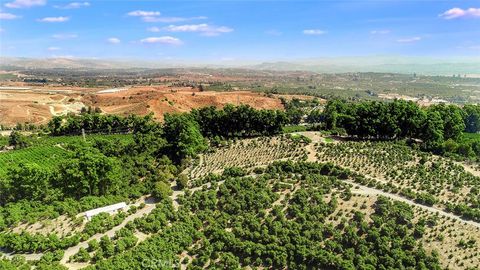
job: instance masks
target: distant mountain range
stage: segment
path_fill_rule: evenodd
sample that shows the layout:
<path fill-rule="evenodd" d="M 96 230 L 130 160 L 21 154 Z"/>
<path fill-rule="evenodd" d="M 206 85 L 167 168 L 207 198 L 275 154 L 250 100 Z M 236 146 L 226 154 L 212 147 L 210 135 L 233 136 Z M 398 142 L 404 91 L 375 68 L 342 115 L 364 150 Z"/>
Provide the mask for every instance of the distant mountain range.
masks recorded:
<path fill-rule="evenodd" d="M 405 57 L 350 57 L 348 58 L 324 58 L 286 62 L 267 62 L 251 66 L 252 69 L 286 71 L 284 70 L 300 70 L 324 73 L 364 72 L 410 73 L 415 73 L 429 75 L 475 74 L 480 75 L 480 58 L 474 59 L 435 59 L 427 58 Z"/>
<path fill-rule="evenodd" d="M 216 63 L 211 61 L 207 62 L 192 62 L 184 61 L 178 62 L 113 59 L 92 59 L 70 58 L 34 58 L 4 57 L 0 58 L 0 69 L 4 70 L 13 69 L 53 69 L 57 68 L 62 69 L 82 70 L 103 69 L 124 69 L 141 68 L 145 69 L 160 68 L 185 68 L 192 67 L 199 68 L 203 67 L 208 68 L 240 68 L 260 70 L 285 71 L 309 71 L 321 73 L 371 72 L 414 73 L 429 75 L 436 75 L 471 74 L 480 75 L 480 57 L 476 58 L 462 58 L 440 59 L 420 57 L 371 56 L 373 57 L 345 57 L 317 58 L 297 60 L 265 62 L 259 64 L 252 61 L 236 61 L 220 62 Z"/>

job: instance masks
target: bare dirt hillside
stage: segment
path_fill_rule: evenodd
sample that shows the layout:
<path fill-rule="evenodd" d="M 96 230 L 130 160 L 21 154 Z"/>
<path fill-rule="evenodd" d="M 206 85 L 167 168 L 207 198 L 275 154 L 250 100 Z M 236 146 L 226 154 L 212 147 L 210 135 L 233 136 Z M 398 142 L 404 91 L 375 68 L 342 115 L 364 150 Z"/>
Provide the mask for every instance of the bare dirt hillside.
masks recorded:
<path fill-rule="evenodd" d="M 52 116 L 63 115 L 70 112 L 79 112 L 82 107 L 87 106 L 99 107 L 104 113 L 111 114 L 126 115 L 131 114 L 144 115 L 153 112 L 156 119 L 163 120 L 163 113 L 186 112 L 194 108 L 209 106 L 223 107 L 227 104 L 241 105 L 246 104 L 258 109 L 283 109 L 280 99 L 280 95 L 273 96 L 247 91 L 237 91 L 225 92 L 207 91 L 201 92 L 190 87 L 155 86 L 130 87 L 114 89 L 100 89 L 82 88 L 60 89 L 52 87 L 26 87 L 22 85 L 21 87 L 15 86 L 0 89 L 0 124 L 12 126 L 18 123 L 46 124 Z"/>

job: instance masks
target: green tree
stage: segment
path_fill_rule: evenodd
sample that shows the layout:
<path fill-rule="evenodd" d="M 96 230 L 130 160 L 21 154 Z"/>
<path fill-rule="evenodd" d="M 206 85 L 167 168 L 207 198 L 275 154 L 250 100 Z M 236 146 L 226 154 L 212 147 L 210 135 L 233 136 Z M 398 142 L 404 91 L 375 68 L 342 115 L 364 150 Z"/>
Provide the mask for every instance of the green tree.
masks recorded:
<path fill-rule="evenodd" d="M 152 195 L 156 198 L 160 200 L 163 200 L 167 198 L 172 194 L 172 190 L 170 186 L 167 184 L 163 182 L 159 182 L 155 183 L 154 189 L 152 193 Z"/>
<path fill-rule="evenodd" d="M 465 132 L 475 133 L 480 132 L 480 105 L 465 105 L 463 109 L 464 111 Z"/>
<path fill-rule="evenodd" d="M 198 153 L 205 150 L 207 147 L 206 141 L 201 134 L 198 123 L 194 120 L 192 116 L 188 114 L 166 114 L 163 128 L 164 132 L 164 136 L 169 146 L 169 149 L 172 156 L 176 161 L 180 161 L 188 157 L 193 157 Z"/>
<path fill-rule="evenodd" d="M 27 140 L 26 136 L 22 135 L 19 131 L 13 130 L 15 131 L 12 131 L 9 137 L 9 145 L 13 146 L 15 149 L 19 149 L 27 147 L 29 144 L 28 140 Z"/>
<path fill-rule="evenodd" d="M 107 157 L 98 150 L 93 148 L 83 147 L 78 147 L 75 151 L 73 157 L 63 162 L 59 165 L 59 178 L 56 185 L 63 190 L 65 194 L 70 194 L 78 198 L 88 195 L 103 195 L 112 194 L 118 191 L 123 182 L 123 178 L 119 162 L 116 158 L 111 157 Z"/>
<path fill-rule="evenodd" d="M 429 108 L 429 111 L 437 112 L 440 116 L 443 122 L 443 129 L 444 139 L 448 139 L 451 138 L 457 140 L 465 129 L 464 117 L 463 112 L 459 107 L 455 105 L 451 105 L 439 104 L 440 105 L 435 105 Z"/>
<path fill-rule="evenodd" d="M 53 191 L 50 186 L 50 182 L 52 177 L 52 173 L 36 164 L 23 164 L 23 163 L 16 167 L 13 167 L 8 170 L 6 179 L 0 183 L 0 197 L 4 203 L 8 201 L 25 199 L 34 200 L 34 201 L 47 199 L 49 194 L 51 195 Z"/>
<path fill-rule="evenodd" d="M 444 133 L 443 135 L 444 127 L 444 123 L 439 112 L 433 111 L 428 111 L 427 116 L 422 129 L 422 138 L 427 149 L 438 149 L 442 144 L 444 140 Z"/>
<path fill-rule="evenodd" d="M 182 173 L 183 174 L 179 174 L 176 180 L 177 187 L 180 189 L 183 189 L 188 187 L 188 182 L 189 180 L 187 175 Z"/>

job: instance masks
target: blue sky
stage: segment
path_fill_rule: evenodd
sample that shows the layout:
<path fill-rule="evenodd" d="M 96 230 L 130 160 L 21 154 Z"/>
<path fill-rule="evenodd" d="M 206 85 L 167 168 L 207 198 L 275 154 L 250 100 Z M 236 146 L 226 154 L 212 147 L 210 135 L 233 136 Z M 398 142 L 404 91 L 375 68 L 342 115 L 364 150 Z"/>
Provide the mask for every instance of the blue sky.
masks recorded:
<path fill-rule="evenodd" d="M 43 57 L 115 58 L 154 60 L 183 60 L 224 62 L 242 60 L 256 60 L 260 61 L 349 56 L 389 55 L 443 57 L 471 57 L 480 55 L 480 1 L 274 1 L 123 1 L 109 0 L 98 1 L 2 0 L 0 10 L 0 56 Z"/>

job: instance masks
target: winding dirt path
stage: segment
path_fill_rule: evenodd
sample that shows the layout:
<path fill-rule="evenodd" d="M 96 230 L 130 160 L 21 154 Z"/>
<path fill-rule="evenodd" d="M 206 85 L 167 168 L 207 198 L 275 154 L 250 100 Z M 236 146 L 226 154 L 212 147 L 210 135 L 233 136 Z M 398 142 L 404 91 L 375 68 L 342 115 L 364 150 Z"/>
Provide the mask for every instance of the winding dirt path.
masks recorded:
<path fill-rule="evenodd" d="M 383 196 L 399 201 L 404 202 L 412 206 L 418 207 L 428 211 L 435 214 L 436 213 L 445 217 L 449 218 L 454 219 L 462 223 L 471 225 L 479 229 L 480 229 L 480 223 L 470 220 L 466 220 L 452 213 L 436 208 L 417 203 L 411 200 L 406 198 L 399 195 L 386 192 L 365 186 L 359 184 L 352 181 L 345 181 L 348 182 L 355 186 L 359 187 L 359 189 L 353 190 L 352 189 L 352 193 L 366 195 Z"/>
<path fill-rule="evenodd" d="M 61 263 L 70 269 L 79 269 L 88 265 L 89 264 L 69 263 L 68 261 L 69 257 L 77 253 L 81 247 L 86 248 L 88 247 L 88 242 L 94 239 L 98 240 L 104 236 L 113 237 L 117 231 L 124 227 L 128 222 L 148 214 L 155 209 L 156 205 L 153 201 L 145 201 L 146 206 L 135 213 L 129 216 L 120 224 L 111 229 L 105 233 L 95 235 L 73 247 L 68 248 L 65 252 L 64 256 L 61 261 Z M 404 197 L 361 185 L 347 180 L 351 184 L 358 187 L 358 189 L 353 189 L 352 192 L 358 194 L 377 196 L 381 195 L 395 200 L 404 202 L 410 205 L 424 209 L 432 213 L 442 215 L 442 216 L 456 220 L 464 224 L 468 224 L 480 229 L 480 223 L 473 221 L 463 219 L 456 215 L 437 208 L 420 204 Z M 313 162 L 317 162 L 315 146 L 315 143 L 326 140 L 318 133 L 313 132 L 301 133 L 302 134 L 312 139 L 312 142 L 305 147 L 308 152 L 308 161 Z M 173 191 L 170 197 L 172 200 L 175 211 L 179 209 L 178 197 L 184 194 L 185 190 L 179 190 L 174 181 L 171 185 Z M 37 254 L 19 254 L 29 260 L 39 260 L 43 254 L 39 253 Z M 464 164 L 460 164 L 469 172 L 480 177 L 480 172 L 468 167 Z M 201 186 L 189 189 L 191 192 L 195 192 L 205 187 L 210 187 L 212 183 L 207 183 Z M 150 236 L 142 233 L 138 232 L 137 238 L 139 238 L 139 244 Z M 14 254 L 4 254 L 7 258 L 11 258 Z M 217 189 L 221 185 L 224 181 L 217 182 Z M 200 165 L 204 162 L 202 155 L 200 158 Z M 276 203 L 280 202 L 281 197 Z M 293 191 L 296 191 L 296 187 Z"/>
<path fill-rule="evenodd" d="M 406 198 L 399 195 L 386 192 L 376 189 L 361 185 L 352 181 L 346 181 L 360 188 L 351 192 L 365 195 L 381 195 L 395 200 L 404 202 L 412 206 L 416 206 L 426 210 L 432 213 L 437 213 L 445 217 L 454 219 L 465 224 L 468 224 L 480 229 L 480 223 L 470 220 L 466 220 L 457 215 L 438 208 L 417 203 L 414 201 Z M 306 146 L 307 151 L 309 152 L 307 161 L 313 162 L 317 162 L 315 146 L 314 143 L 321 141 L 320 137 L 313 134 L 311 132 L 305 133 L 302 132 L 301 134 L 306 136 L 312 139 L 312 143 Z M 480 176 L 480 172 L 460 162 L 455 162 L 459 165 L 463 166 L 466 171 L 476 176 Z M 370 178 L 380 181 L 373 177 Z"/>
<path fill-rule="evenodd" d="M 135 213 L 130 215 L 120 224 L 116 226 L 104 233 L 95 234 L 87 240 L 65 250 L 64 255 L 60 263 L 64 265 L 70 269 L 75 269 L 74 264 L 68 263 L 69 258 L 80 250 L 80 248 L 88 248 L 88 242 L 95 239 L 95 240 L 99 241 L 101 237 L 106 236 L 110 237 L 110 238 L 114 236 L 116 232 L 125 227 L 128 222 L 132 221 L 137 218 L 143 217 L 144 215 L 148 215 L 156 206 L 154 201 L 151 197 L 147 199 L 142 201 L 135 204 L 133 204 L 137 206 L 144 201 L 145 207 L 139 210 Z"/>

